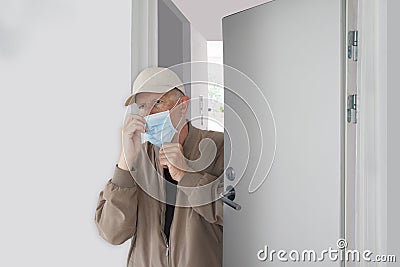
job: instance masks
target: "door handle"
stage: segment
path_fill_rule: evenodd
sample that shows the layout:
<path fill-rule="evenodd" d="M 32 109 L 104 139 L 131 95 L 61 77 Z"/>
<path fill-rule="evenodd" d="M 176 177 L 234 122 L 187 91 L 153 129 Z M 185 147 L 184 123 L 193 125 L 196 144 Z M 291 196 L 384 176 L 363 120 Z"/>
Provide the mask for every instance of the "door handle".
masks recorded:
<path fill-rule="evenodd" d="M 241 205 L 233 201 L 235 198 L 236 194 L 235 190 L 232 186 L 228 186 L 226 191 L 220 194 L 221 199 L 223 202 L 224 203 L 230 207 L 236 210 L 241 210 Z"/>

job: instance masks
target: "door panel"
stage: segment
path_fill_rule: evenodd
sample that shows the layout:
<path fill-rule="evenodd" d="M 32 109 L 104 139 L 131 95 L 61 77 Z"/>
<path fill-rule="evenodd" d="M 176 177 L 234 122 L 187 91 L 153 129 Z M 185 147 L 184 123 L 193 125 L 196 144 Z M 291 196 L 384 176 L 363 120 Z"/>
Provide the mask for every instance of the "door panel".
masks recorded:
<path fill-rule="evenodd" d="M 158 0 L 158 25 L 157 23 L 158 31 L 158 67 L 162 67 L 171 68 L 180 77 L 182 81 L 190 81 L 191 73 L 191 64 L 182 64 L 191 61 L 191 50 L 190 45 L 191 41 L 190 32 L 190 23 L 188 20 L 176 6 L 172 0 Z M 190 83 L 184 84 L 187 96 L 191 97 L 191 87 Z M 188 109 L 188 114 L 192 114 L 190 105 Z"/>
<path fill-rule="evenodd" d="M 224 63 L 242 72 L 258 86 L 260 91 L 254 86 L 247 86 L 243 76 L 227 67 L 224 72 L 225 94 L 225 168 L 232 167 L 236 174 L 235 181 L 225 178 L 225 186 L 234 185 L 236 192 L 235 201 L 243 207 L 239 212 L 224 205 L 224 266 L 234 267 L 253 266 L 276 266 L 291 264 L 298 266 L 309 266 L 310 262 L 281 262 L 274 257 L 273 263 L 258 261 L 257 252 L 261 249 L 278 250 L 315 250 L 318 256 L 321 251 L 330 247 L 336 249 L 336 241 L 341 237 L 341 190 L 343 150 L 343 126 L 342 101 L 343 97 L 342 52 L 342 0 L 276 0 L 223 18 Z M 340 266 L 339 262 L 334 262 L 326 259 L 317 266 Z M 263 94 L 268 102 L 262 99 Z"/>

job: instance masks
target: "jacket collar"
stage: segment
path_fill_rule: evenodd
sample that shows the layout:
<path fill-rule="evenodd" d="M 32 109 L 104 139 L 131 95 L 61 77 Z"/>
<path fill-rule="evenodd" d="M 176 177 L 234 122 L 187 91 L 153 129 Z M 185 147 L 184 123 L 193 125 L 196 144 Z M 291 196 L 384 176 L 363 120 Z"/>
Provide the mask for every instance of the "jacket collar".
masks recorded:
<path fill-rule="evenodd" d="M 188 126 L 188 135 L 187 135 L 183 145 L 183 151 L 186 152 L 186 151 L 188 152 L 192 150 L 196 144 L 196 142 L 198 142 L 200 134 L 199 129 L 193 127 L 190 121 L 187 122 Z"/>

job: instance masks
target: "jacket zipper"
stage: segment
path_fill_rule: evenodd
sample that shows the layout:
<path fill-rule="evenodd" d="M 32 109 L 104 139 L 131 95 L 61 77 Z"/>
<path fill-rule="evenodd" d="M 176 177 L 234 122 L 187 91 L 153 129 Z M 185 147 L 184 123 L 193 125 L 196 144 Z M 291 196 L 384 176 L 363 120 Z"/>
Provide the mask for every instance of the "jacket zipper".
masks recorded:
<path fill-rule="evenodd" d="M 169 261 L 169 245 L 168 243 L 166 244 L 167 246 L 166 254 L 167 258 L 167 266 L 170 266 Z"/>
<path fill-rule="evenodd" d="M 166 253 L 167 263 L 167 267 L 169 267 L 169 242 L 167 242 L 166 236 L 164 232 L 165 223 L 166 207 L 166 203 L 161 202 L 162 212 L 162 216 L 160 216 L 161 224 L 161 233 L 163 237 L 164 241 L 164 242 L 166 245 Z M 163 171 L 162 174 L 164 182 L 165 182 L 165 178 Z"/>
<path fill-rule="evenodd" d="M 167 262 L 168 260 L 168 265 L 169 267 L 170 255 L 169 257 L 170 252 L 171 236 L 172 238 L 171 234 L 171 230 L 173 225 L 173 223 L 175 216 L 175 209 L 174 211 L 174 216 L 172 218 L 170 227 L 169 232 L 169 239 L 167 245 L 167 253 L 168 257 Z M 174 209 L 176 208 L 175 206 Z"/>
<path fill-rule="evenodd" d="M 166 202 L 163 206 L 163 213 L 164 215 L 162 219 L 161 217 L 161 229 L 162 235 L 164 239 L 164 241 L 166 245 L 166 251 L 167 263 L 167 267 L 171 266 L 170 265 L 169 259 L 170 249 L 169 243 L 171 236 L 170 237 L 168 241 L 167 240 L 166 236 L 164 232 L 165 223 L 166 207 Z M 172 226 L 172 221 L 171 224 Z M 172 220 L 173 222 L 173 219 Z"/>
<path fill-rule="evenodd" d="M 164 211 L 163 209 L 164 216 L 161 216 L 164 218 L 161 218 L 161 226 L 162 226 L 161 230 L 166 246 L 166 247 L 167 267 L 170 267 L 170 252 L 171 234 L 170 235 L 169 233 L 169 239 L 167 242 L 166 236 L 164 232 L 165 222 L 166 211 L 166 207 L 167 203 L 165 203 L 163 205 Z M 172 218 L 170 227 L 169 232 L 170 233 L 173 225 L 173 223 L 175 216 L 175 210 L 174 211 L 174 214 Z M 175 205 L 174 210 L 177 207 Z M 167 198 L 166 201 L 167 202 Z M 165 177 L 164 178 L 165 180 Z"/>

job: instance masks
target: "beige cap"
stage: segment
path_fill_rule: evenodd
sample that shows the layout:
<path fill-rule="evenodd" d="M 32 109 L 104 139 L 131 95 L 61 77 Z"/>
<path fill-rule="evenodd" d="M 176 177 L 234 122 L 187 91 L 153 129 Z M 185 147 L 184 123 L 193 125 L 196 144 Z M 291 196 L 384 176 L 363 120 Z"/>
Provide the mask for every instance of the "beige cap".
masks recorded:
<path fill-rule="evenodd" d="M 185 95 L 185 90 L 182 82 L 175 72 L 167 68 L 155 67 L 151 67 L 145 69 L 139 73 L 134 82 L 132 90 L 132 94 L 127 98 L 125 102 L 125 106 L 132 105 L 135 94 L 143 92 L 161 93 L 165 93 L 172 89 L 176 87 L 178 89 Z"/>

